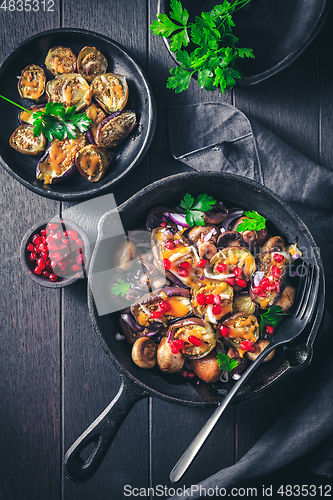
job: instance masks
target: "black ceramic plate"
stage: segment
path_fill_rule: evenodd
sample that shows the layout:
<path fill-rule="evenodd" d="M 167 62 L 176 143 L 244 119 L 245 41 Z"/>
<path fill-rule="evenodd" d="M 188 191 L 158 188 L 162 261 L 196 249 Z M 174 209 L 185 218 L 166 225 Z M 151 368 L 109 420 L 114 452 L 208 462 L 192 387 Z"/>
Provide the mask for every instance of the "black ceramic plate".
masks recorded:
<path fill-rule="evenodd" d="M 108 71 L 124 75 L 127 79 L 129 87 L 129 98 L 125 109 L 132 109 L 136 111 L 138 119 L 138 126 L 133 133 L 116 151 L 117 155 L 116 159 L 103 179 L 97 183 L 90 183 L 77 172 L 71 179 L 46 187 L 43 182 L 36 180 L 35 173 L 38 157 L 20 154 L 10 147 L 8 142 L 11 134 L 18 127 L 18 109 L 3 100 L 0 103 L 0 116 L 7 118 L 0 123 L 0 161 L 2 166 L 16 179 L 26 187 L 41 195 L 58 200 L 79 200 L 92 197 L 111 190 L 114 185 L 122 179 L 141 161 L 149 146 L 154 132 L 155 124 L 154 102 L 150 87 L 144 74 L 135 60 L 123 47 L 106 37 L 89 31 L 74 29 L 58 29 L 43 32 L 26 40 L 17 47 L 3 63 L 0 69 L 0 94 L 26 107 L 30 107 L 34 102 L 19 97 L 17 89 L 17 77 L 26 65 L 34 63 L 44 67 L 44 61 L 47 53 L 50 48 L 57 45 L 64 45 L 72 48 L 76 55 L 83 46 L 94 46 L 104 54 L 109 64 Z M 54 77 L 46 70 L 48 81 Z"/>
<path fill-rule="evenodd" d="M 254 49 L 255 59 L 241 60 L 239 64 L 244 73 L 243 79 L 237 82 L 237 86 L 245 86 L 255 84 L 277 73 L 291 64 L 305 49 L 318 33 L 323 24 L 329 9 L 330 4 L 329 0 L 251 0 L 249 4 L 235 13 L 233 18 L 236 24 L 233 32 L 239 39 L 239 47 L 248 47 Z M 214 0 L 203 2 L 199 0 L 182 0 L 182 5 L 189 11 L 191 21 L 203 11 L 210 11 L 218 2 Z M 159 0 L 158 11 L 168 13 L 170 9 L 170 0 Z M 165 40 L 168 48 L 168 41 Z"/>

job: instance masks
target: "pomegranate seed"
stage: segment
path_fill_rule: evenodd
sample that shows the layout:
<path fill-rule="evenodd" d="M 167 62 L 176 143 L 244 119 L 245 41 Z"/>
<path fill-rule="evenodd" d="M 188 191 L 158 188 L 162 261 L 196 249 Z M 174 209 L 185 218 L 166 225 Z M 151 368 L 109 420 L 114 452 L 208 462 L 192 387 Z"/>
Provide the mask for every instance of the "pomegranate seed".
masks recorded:
<path fill-rule="evenodd" d="M 222 299 L 220 295 L 218 294 L 214 296 L 214 303 L 218 305 L 221 303 Z"/>
<path fill-rule="evenodd" d="M 163 260 L 163 265 L 165 269 L 165 270 L 169 270 L 171 265 L 170 260 L 166 258 L 164 259 Z"/>
<path fill-rule="evenodd" d="M 27 247 L 27 251 L 31 253 L 34 252 L 35 248 L 33 244 L 31 243 L 29 243 Z"/>
<path fill-rule="evenodd" d="M 181 375 L 183 378 L 187 378 L 189 374 L 187 370 L 182 370 Z"/>
<path fill-rule="evenodd" d="M 190 267 L 190 266 L 189 262 L 185 261 L 186 262 L 183 262 L 178 266 L 182 269 L 189 269 Z"/>
<path fill-rule="evenodd" d="M 276 262 L 280 263 L 284 261 L 284 256 L 280 254 L 273 254 L 273 257 Z"/>
<path fill-rule="evenodd" d="M 41 258 L 39 258 L 37 262 L 37 265 L 39 269 L 44 270 L 46 266 L 44 260 Z"/>
<path fill-rule="evenodd" d="M 59 231 L 53 234 L 53 241 L 55 240 L 57 241 L 62 239 L 63 235 L 63 233 Z"/>
<path fill-rule="evenodd" d="M 72 271 L 77 272 L 82 270 L 81 266 L 80 266 L 76 264 L 75 264 L 71 266 Z"/>
<path fill-rule="evenodd" d="M 233 272 L 236 277 L 240 277 L 242 274 L 242 269 L 238 267 L 235 267 L 233 270 Z"/>
<path fill-rule="evenodd" d="M 230 330 L 230 328 L 228 326 L 222 325 L 219 328 L 220 332 L 223 337 L 229 336 Z"/>
<path fill-rule="evenodd" d="M 64 234 L 65 237 L 68 237 L 68 230 L 65 230 L 63 234 Z"/>
<path fill-rule="evenodd" d="M 50 243 L 48 246 L 48 250 L 52 252 L 57 252 L 58 250 L 58 245 L 55 243 Z"/>
<path fill-rule="evenodd" d="M 198 347 L 201 345 L 202 341 L 202 340 L 193 335 L 191 335 L 188 337 L 188 341 L 194 345 Z"/>
<path fill-rule="evenodd" d="M 253 288 L 253 292 L 260 297 L 266 297 L 266 295 L 267 295 L 265 291 L 262 287 L 258 286 Z"/>
<path fill-rule="evenodd" d="M 197 265 L 197 267 L 201 268 L 205 267 L 208 261 L 205 259 L 203 259 L 199 261 Z"/>
<path fill-rule="evenodd" d="M 280 292 L 280 283 L 279 281 L 275 281 L 275 287 L 277 291 L 278 295 Z"/>
<path fill-rule="evenodd" d="M 212 309 L 213 314 L 217 316 L 221 314 L 222 312 L 222 307 L 219 305 L 214 305 Z"/>
<path fill-rule="evenodd" d="M 39 246 L 42 242 L 42 241 L 41 237 L 37 234 L 35 234 L 32 239 L 32 243 L 36 246 Z"/>
<path fill-rule="evenodd" d="M 53 239 L 51 235 L 49 235 L 48 237 L 47 235 L 46 242 L 48 244 L 49 244 L 53 242 Z"/>
<path fill-rule="evenodd" d="M 206 304 L 213 304 L 214 302 L 214 295 L 212 294 L 208 294 L 210 295 L 206 295 Z"/>
<path fill-rule="evenodd" d="M 165 222 L 161 222 L 160 225 L 160 227 L 166 227 L 167 225 L 167 223 Z"/>
<path fill-rule="evenodd" d="M 76 264 L 83 264 L 84 260 L 83 254 L 81 253 L 80 253 L 76 255 L 75 260 Z"/>
<path fill-rule="evenodd" d="M 41 252 L 40 257 L 41 255 L 41 257 L 45 262 L 48 258 L 48 253 L 46 252 Z"/>
<path fill-rule="evenodd" d="M 183 339 L 176 339 L 171 343 L 178 347 L 178 349 L 182 349 L 184 347 L 185 343 Z"/>
<path fill-rule="evenodd" d="M 247 351 L 253 352 L 255 351 L 255 347 L 252 345 L 251 341 L 247 340 L 243 340 L 239 345 L 242 350 Z"/>
<path fill-rule="evenodd" d="M 175 248 L 175 244 L 172 240 L 168 240 L 166 244 L 165 243 L 165 247 L 169 250 L 173 250 Z"/>
<path fill-rule="evenodd" d="M 83 240 L 79 238 L 75 240 L 75 242 L 78 247 L 82 247 L 84 244 Z"/>
<path fill-rule="evenodd" d="M 270 335 L 274 335 L 276 331 L 274 327 L 270 325 L 267 325 L 265 328 L 266 333 Z"/>
<path fill-rule="evenodd" d="M 271 274 L 272 272 L 273 277 L 278 278 L 281 274 L 281 269 L 274 265 L 273 265 L 271 269 Z"/>
<path fill-rule="evenodd" d="M 244 288 L 248 285 L 247 284 L 246 280 L 240 278 L 236 278 L 236 284 L 242 288 Z"/>
<path fill-rule="evenodd" d="M 36 260 L 37 259 L 37 255 L 36 252 L 32 252 L 29 257 L 29 258 L 32 262 Z"/>
<path fill-rule="evenodd" d="M 163 311 L 160 311 L 159 310 L 151 312 L 150 317 L 154 319 L 156 318 L 160 318 L 163 314 Z"/>
<path fill-rule="evenodd" d="M 202 306 L 203 305 L 206 303 L 206 296 L 202 293 L 198 293 L 196 296 L 196 298 L 198 305 Z"/>
<path fill-rule="evenodd" d="M 48 260 L 47 258 L 45 262 L 46 266 L 47 267 L 51 267 L 51 261 L 48 257 Z"/>
<path fill-rule="evenodd" d="M 47 270 L 44 270 L 43 273 L 42 273 L 45 278 L 49 278 L 50 274 Z"/>
<path fill-rule="evenodd" d="M 45 243 L 46 243 L 46 236 L 41 236 L 42 242 Z"/>
<path fill-rule="evenodd" d="M 275 283 L 273 283 L 269 284 L 266 288 L 266 291 L 272 291 L 276 289 L 276 287 Z"/>
<path fill-rule="evenodd" d="M 161 301 L 159 304 L 160 309 L 165 312 L 169 312 L 171 309 L 171 304 L 170 306 L 169 302 L 165 301 Z"/>
<path fill-rule="evenodd" d="M 53 269 L 56 267 L 57 263 L 56 261 L 52 260 L 50 262 L 50 267 Z"/>
<path fill-rule="evenodd" d="M 269 278 L 265 278 L 261 280 L 259 284 L 259 286 L 265 289 L 266 289 L 266 287 L 270 285 L 271 282 L 270 282 Z"/>
<path fill-rule="evenodd" d="M 66 245 L 67 247 L 69 244 L 69 240 L 66 238 L 62 238 L 61 240 L 62 244 Z"/>
<path fill-rule="evenodd" d="M 41 243 L 43 244 L 40 244 L 38 248 L 39 248 L 40 252 L 46 252 L 48 251 L 48 247 L 45 243 Z"/>
<path fill-rule="evenodd" d="M 232 277 L 228 278 L 226 278 L 225 281 L 226 282 L 230 285 L 232 286 L 236 284 L 236 279 Z"/>
<path fill-rule="evenodd" d="M 58 224 L 50 222 L 50 223 L 47 224 L 47 229 L 52 230 L 54 230 L 58 229 L 59 225 L 58 227 Z"/>
<path fill-rule="evenodd" d="M 216 267 L 216 271 L 221 274 L 226 273 L 227 269 L 227 265 L 223 263 L 219 263 Z"/>
<path fill-rule="evenodd" d="M 188 374 L 188 378 L 194 378 L 195 375 L 194 372 L 189 372 Z"/>
<path fill-rule="evenodd" d="M 46 236 L 47 232 L 46 228 L 43 228 L 42 230 L 41 228 L 40 235 L 45 236 Z"/>
<path fill-rule="evenodd" d="M 51 274 L 50 272 L 49 277 L 48 279 L 52 282 L 53 282 L 57 281 L 57 277 L 56 274 L 52 273 Z"/>
<path fill-rule="evenodd" d="M 38 275 L 42 274 L 42 269 L 41 269 L 37 266 L 36 266 L 33 272 Z"/>
<path fill-rule="evenodd" d="M 189 275 L 189 271 L 186 269 L 179 269 L 178 271 L 178 275 L 182 277 L 187 277 Z"/>

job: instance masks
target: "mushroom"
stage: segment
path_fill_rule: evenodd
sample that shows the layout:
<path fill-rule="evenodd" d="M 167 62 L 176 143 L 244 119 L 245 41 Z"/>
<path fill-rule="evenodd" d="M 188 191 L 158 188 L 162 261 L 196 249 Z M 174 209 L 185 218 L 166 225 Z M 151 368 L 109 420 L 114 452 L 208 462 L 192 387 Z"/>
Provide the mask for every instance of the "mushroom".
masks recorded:
<path fill-rule="evenodd" d="M 258 231 L 252 230 L 247 230 L 240 233 L 244 241 L 249 247 L 254 248 L 258 248 L 264 245 L 268 238 L 268 232 L 267 227 L 263 229 Z M 236 231 L 239 224 L 249 218 L 247 217 L 240 217 L 232 227 L 232 231 Z"/>
<path fill-rule="evenodd" d="M 219 249 L 234 246 L 245 246 L 245 242 L 242 237 L 241 233 L 240 233 L 236 231 L 227 231 L 219 235 L 217 242 L 217 246 Z"/>
<path fill-rule="evenodd" d="M 117 250 L 114 258 L 114 262 L 115 266 L 126 270 L 130 268 L 135 257 L 137 249 L 134 243 L 126 239 L 126 240 L 122 242 L 119 246 Z"/>
<path fill-rule="evenodd" d="M 269 345 L 270 341 L 268 340 L 260 339 L 262 340 L 258 340 L 254 345 L 253 343 L 253 347 L 255 347 L 255 351 L 253 352 L 247 351 L 246 354 L 247 358 L 251 361 L 254 361 L 265 348 Z M 265 362 L 270 361 L 273 357 L 275 353 L 275 349 L 262 361 Z"/>
<path fill-rule="evenodd" d="M 219 230 L 216 226 L 212 225 L 208 225 L 204 226 L 196 226 L 188 232 L 188 238 L 196 244 L 200 258 L 210 260 L 217 252 L 216 244 L 217 238 L 219 234 Z"/>
<path fill-rule="evenodd" d="M 190 362 L 191 367 L 194 372 L 198 377 L 205 382 L 209 383 L 213 383 L 218 381 L 222 373 L 222 371 L 218 364 L 216 355 L 216 351 L 214 350 L 204 357 L 199 359 L 191 359 Z"/>
<path fill-rule="evenodd" d="M 154 367 L 156 363 L 157 357 L 156 355 L 157 351 L 157 346 L 154 341 L 147 337 L 142 337 L 137 339 L 133 345 L 132 350 L 132 359 L 136 365 L 137 365 L 141 368 L 145 369 L 149 369 Z"/>
<path fill-rule="evenodd" d="M 241 375 L 246 369 L 247 368 L 249 363 L 247 359 L 243 357 L 240 357 L 238 350 L 235 348 L 230 348 L 227 353 L 227 354 L 230 358 L 231 359 L 237 359 L 238 363 L 238 364 L 230 373 L 230 377 L 231 377 L 235 374 Z"/>
<path fill-rule="evenodd" d="M 219 224 L 223 222 L 228 216 L 229 214 L 229 210 L 225 208 L 222 202 L 216 202 L 212 209 L 204 213 L 204 219 L 206 224 Z"/>
<path fill-rule="evenodd" d="M 295 289 L 292 285 L 287 285 L 282 292 L 280 296 L 276 302 L 275 301 L 275 306 L 279 306 L 282 308 L 280 312 L 286 312 L 290 310 L 294 302 L 295 296 Z"/>
<path fill-rule="evenodd" d="M 175 354 L 172 353 L 170 345 L 168 341 L 167 337 L 163 337 L 158 347 L 157 352 L 157 361 L 159 369 L 163 372 L 170 373 L 174 373 L 182 369 L 183 365 L 184 365 L 185 359 L 180 351 Z"/>

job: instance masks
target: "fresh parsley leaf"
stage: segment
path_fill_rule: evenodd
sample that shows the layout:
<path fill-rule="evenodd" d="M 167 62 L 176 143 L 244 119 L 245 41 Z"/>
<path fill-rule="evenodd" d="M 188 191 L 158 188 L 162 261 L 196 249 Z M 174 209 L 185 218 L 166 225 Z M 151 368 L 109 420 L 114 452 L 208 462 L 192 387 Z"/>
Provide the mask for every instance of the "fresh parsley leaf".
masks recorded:
<path fill-rule="evenodd" d="M 269 308 L 266 312 L 260 315 L 260 323 L 259 328 L 260 332 L 260 336 L 263 337 L 265 333 L 265 328 L 268 324 L 269 325 L 276 327 L 288 314 L 289 313 L 281 313 L 282 308 L 279 306 L 274 306 L 273 304 L 273 306 Z"/>
<path fill-rule="evenodd" d="M 188 71 L 181 67 L 181 66 L 177 66 L 179 67 L 173 68 L 169 71 L 172 76 L 168 78 L 167 83 L 167 88 L 174 89 L 176 93 L 179 93 L 188 88 L 190 83 L 191 77 L 193 73 L 193 72 Z"/>
<path fill-rule="evenodd" d="M 238 366 L 238 360 L 236 359 L 231 359 L 227 354 L 223 353 L 217 353 L 217 361 L 219 365 L 220 369 L 221 369 L 226 372 L 231 372 L 234 368 Z"/>
<path fill-rule="evenodd" d="M 205 226 L 204 216 L 204 212 L 208 211 L 217 202 L 212 197 L 205 194 L 200 194 L 195 200 L 188 192 L 180 203 L 180 207 L 185 210 L 185 219 L 187 223 L 191 226 L 195 225 L 200 226 Z"/>
<path fill-rule="evenodd" d="M 253 53 L 253 49 L 245 48 L 237 48 L 238 57 L 243 58 L 245 57 L 250 58 L 255 58 L 254 54 Z"/>
<path fill-rule="evenodd" d="M 122 278 L 118 278 L 118 283 L 115 283 L 111 289 L 111 293 L 116 296 L 121 295 L 121 297 L 124 297 L 127 293 L 130 287 L 130 283 L 125 282 Z"/>
<path fill-rule="evenodd" d="M 184 26 L 186 26 L 188 21 L 189 17 L 188 11 L 185 9 L 183 9 L 181 2 L 177 0 L 171 0 L 170 2 L 171 8 L 170 17 Z"/>
<path fill-rule="evenodd" d="M 266 226 L 266 218 L 262 216 L 256 211 L 244 211 L 244 217 L 248 217 L 242 221 L 237 227 L 237 231 L 242 232 L 248 230 L 254 231 L 258 231 L 264 229 Z"/>

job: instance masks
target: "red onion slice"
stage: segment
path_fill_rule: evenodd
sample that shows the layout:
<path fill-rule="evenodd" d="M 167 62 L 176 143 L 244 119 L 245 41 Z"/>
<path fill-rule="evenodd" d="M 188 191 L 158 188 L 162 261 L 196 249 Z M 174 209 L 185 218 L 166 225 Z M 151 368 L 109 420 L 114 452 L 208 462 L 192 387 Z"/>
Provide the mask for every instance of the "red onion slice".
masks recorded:
<path fill-rule="evenodd" d="M 186 228 L 190 227 L 189 224 L 186 223 L 185 216 L 184 214 L 174 213 L 169 213 L 168 215 L 171 220 L 176 224 L 182 227 Z"/>
<path fill-rule="evenodd" d="M 229 227 L 233 221 L 243 216 L 243 210 L 238 208 L 233 208 L 235 209 L 231 209 L 228 216 L 223 222 L 221 226 L 221 229 L 223 229 L 226 231 L 230 230 L 229 229 Z"/>

